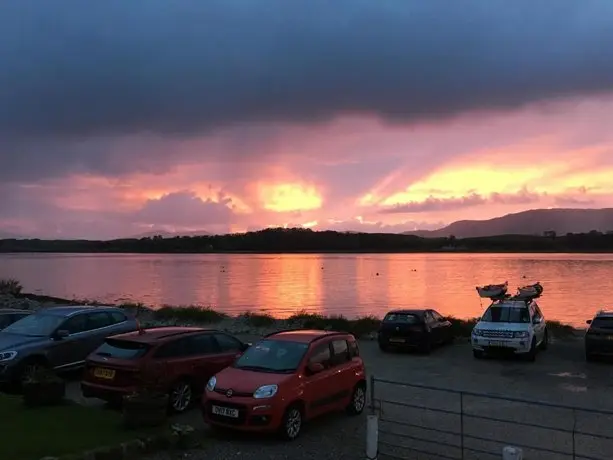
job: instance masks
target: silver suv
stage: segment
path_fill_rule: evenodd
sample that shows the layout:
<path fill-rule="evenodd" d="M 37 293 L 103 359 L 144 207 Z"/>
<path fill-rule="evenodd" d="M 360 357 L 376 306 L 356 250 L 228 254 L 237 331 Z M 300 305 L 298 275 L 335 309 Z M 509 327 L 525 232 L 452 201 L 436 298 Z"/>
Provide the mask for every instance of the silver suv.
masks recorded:
<path fill-rule="evenodd" d="M 100 345 L 107 336 L 138 330 L 137 319 L 129 317 L 118 307 L 60 306 L 44 309 L 23 318 L 17 321 L 0 331 L 0 383 L 18 383 L 38 368 L 45 367 L 60 371 L 75 369 L 83 365 L 86 357 Z"/>

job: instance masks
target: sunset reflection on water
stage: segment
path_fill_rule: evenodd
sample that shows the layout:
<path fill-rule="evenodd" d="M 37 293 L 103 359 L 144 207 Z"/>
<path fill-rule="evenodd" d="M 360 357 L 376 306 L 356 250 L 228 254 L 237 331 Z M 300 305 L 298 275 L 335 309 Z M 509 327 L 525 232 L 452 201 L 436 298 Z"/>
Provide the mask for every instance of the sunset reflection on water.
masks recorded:
<path fill-rule="evenodd" d="M 546 290 L 540 304 L 548 319 L 555 319 L 580 325 L 596 310 L 607 306 L 608 294 L 613 286 L 613 255 L 527 254 L 357 254 L 247 255 L 243 254 L 169 255 L 6 254 L 0 256 L 0 277 L 12 277 L 20 279 L 28 292 L 40 292 L 61 297 L 94 299 L 107 302 L 126 300 L 141 301 L 149 305 L 196 305 L 209 306 L 234 314 L 246 311 L 265 311 L 282 318 L 303 310 L 329 315 L 342 314 L 347 316 L 382 315 L 390 308 L 427 306 L 438 310 L 443 314 L 466 318 L 481 315 L 484 306 L 476 295 L 475 285 L 509 281 L 510 288 L 537 281 L 544 284 Z"/>

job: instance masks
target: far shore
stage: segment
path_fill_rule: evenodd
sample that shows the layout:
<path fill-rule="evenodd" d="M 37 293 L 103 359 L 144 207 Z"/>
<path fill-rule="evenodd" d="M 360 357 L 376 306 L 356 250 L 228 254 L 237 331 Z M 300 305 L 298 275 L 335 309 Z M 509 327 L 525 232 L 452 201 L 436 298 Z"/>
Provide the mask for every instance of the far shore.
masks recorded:
<path fill-rule="evenodd" d="M 350 318 L 340 315 L 327 316 L 303 311 L 282 320 L 266 313 L 248 311 L 235 317 L 209 307 L 199 306 L 165 306 L 157 308 L 137 303 L 123 303 L 115 305 L 138 317 L 144 327 L 179 325 L 184 326 L 211 326 L 234 333 L 256 334 L 261 335 L 281 330 L 302 328 L 350 332 L 360 339 L 375 339 L 381 320 L 374 315 Z M 52 296 L 19 292 L 10 294 L 0 294 L 0 308 L 23 308 L 32 310 L 60 305 L 87 305 L 98 306 L 111 304 L 85 299 L 65 299 Z M 553 338 L 568 339 L 580 337 L 584 330 L 553 320 L 546 323 Z M 449 317 L 456 337 L 461 338 L 469 338 L 477 318 L 465 319 Z"/>

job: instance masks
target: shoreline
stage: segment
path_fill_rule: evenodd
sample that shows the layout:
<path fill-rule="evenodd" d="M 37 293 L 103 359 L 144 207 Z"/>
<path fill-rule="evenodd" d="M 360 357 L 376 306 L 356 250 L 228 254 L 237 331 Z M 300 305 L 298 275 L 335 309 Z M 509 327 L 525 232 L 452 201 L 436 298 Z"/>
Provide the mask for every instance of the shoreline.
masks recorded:
<path fill-rule="evenodd" d="M 373 315 L 351 318 L 340 315 L 327 316 L 303 311 L 284 319 L 276 318 L 269 314 L 249 311 L 233 316 L 209 307 L 199 306 L 166 306 L 154 308 L 138 303 L 127 303 L 115 304 L 98 302 L 94 300 L 66 299 L 45 295 L 14 292 L 0 294 L 0 308 L 11 308 L 33 310 L 60 305 L 68 305 L 115 306 L 121 308 L 131 315 L 137 315 L 143 327 L 176 326 L 192 326 L 213 327 L 230 333 L 263 335 L 287 329 L 309 329 L 334 330 L 353 333 L 358 339 L 375 340 L 381 319 Z M 548 328 L 555 339 L 569 339 L 581 337 L 585 330 L 555 320 L 547 321 Z M 447 317 L 451 321 L 455 338 L 470 338 L 476 319 L 466 319 Z"/>

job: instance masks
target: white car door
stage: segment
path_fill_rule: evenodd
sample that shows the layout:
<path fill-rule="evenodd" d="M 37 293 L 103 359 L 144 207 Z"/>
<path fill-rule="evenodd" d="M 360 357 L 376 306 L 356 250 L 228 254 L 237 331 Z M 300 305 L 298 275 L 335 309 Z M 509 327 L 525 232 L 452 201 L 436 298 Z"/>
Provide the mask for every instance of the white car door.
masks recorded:
<path fill-rule="evenodd" d="M 546 325 L 544 317 L 537 304 L 534 304 L 533 311 L 533 326 L 536 338 L 537 338 L 537 344 L 539 344 L 543 341 Z"/>

